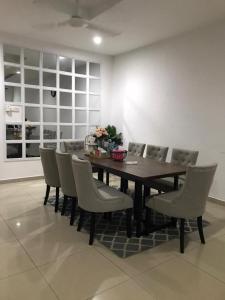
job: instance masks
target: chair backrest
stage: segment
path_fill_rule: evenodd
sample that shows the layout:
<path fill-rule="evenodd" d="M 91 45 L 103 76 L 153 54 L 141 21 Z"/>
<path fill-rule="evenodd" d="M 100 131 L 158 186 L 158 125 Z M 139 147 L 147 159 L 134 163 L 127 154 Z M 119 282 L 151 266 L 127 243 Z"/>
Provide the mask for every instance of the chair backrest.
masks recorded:
<path fill-rule="evenodd" d="M 128 153 L 132 155 L 144 157 L 143 156 L 145 148 L 145 144 L 141 143 L 137 143 L 129 142 L 128 149 Z"/>
<path fill-rule="evenodd" d="M 84 141 L 64 141 L 64 146 L 66 154 L 67 153 L 74 153 L 84 150 Z"/>
<path fill-rule="evenodd" d="M 202 216 L 204 212 L 207 198 L 213 181 L 214 176 L 217 166 L 217 164 L 206 166 L 190 166 L 187 168 L 186 179 L 183 187 L 180 192 L 180 197 L 178 197 L 176 205 L 178 205 L 183 212 L 185 217 L 188 218 Z"/>
<path fill-rule="evenodd" d="M 166 147 L 151 145 L 147 145 L 146 156 L 146 158 L 152 159 L 161 162 L 165 162 L 167 156 L 168 150 L 170 148 Z"/>
<path fill-rule="evenodd" d="M 78 199 L 78 205 L 83 209 L 90 212 L 100 212 L 105 200 L 99 193 L 95 183 L 94 182 L 92 174 L 92 168 L 90 162 L 86 160 L 81 160 L 73 155 L 72 160 L 72 164 L 73 172 L 75 180 L 76 188 Z"/>
<path fill-rule="evenodd" d="M 194 151 L 190 150 L 180 149 L 175 148 L 172 150 L 172 154 L 171 161 L 172 163 L 184 166 L 194 165 L 196 164 L 199 152 L 198 151 Z"/>
<path fill-rule="evenodd" d="M 58 170 L 56 160 L 55 150 L 54 149 L 46 148 L 41 148 L 40 146 L 39 150 L 42 164 L 43 168 L 44 175 L 46 184 L 53 187 L 60 187 L 60 182 Z"/>
<path fill-rule="evenodd" d="M 56 159 L 58 168 L 61 187 L 63 194 L 70 197 L 77 197 L 75 182 L 72 169 L 72 159 L 71 154 L 67 153 L 62 153 L 57 151 L 56 154 Z"/>

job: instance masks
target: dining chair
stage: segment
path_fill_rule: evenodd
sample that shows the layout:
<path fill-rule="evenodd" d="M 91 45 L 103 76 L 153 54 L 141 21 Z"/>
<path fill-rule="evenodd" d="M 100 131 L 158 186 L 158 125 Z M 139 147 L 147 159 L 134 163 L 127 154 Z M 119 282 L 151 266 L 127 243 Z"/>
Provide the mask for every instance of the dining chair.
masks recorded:
<path fill-rule="evenodd" d="M 47 148 L 40 147 L 39 150 L 43 169 L 45 181 L 46 183 L 46 192 L 44 201 L 44 205 L 46 205 L 49 197 L 50 189 L 52 187 L 56 187 L 56 191 L 55 212 L 59 211 L 58 210 L 59 196 L 59 189 L 61 185 L 57 166 L 55 151 L 55 149 Z"/>
<path fill-rule="evenodd" d="M 135 156 L 139 156 L 143 157 L 144 152 L 145 148 L 146 145 L 142 143 L 139 143 L 129 142 L 128 147 L 128 154 L 134 155 Z"/>
<path fill-rule="evenodd" d="M 172 151 L 171 161 L 170 162 L 177 165 L 183 166 L 187 166 L 194 165 L 196 164 L 199 152 L 197 151 L 189 150 L 174 148 Z M 148 189 L 151 188 L 158 190 L 159 193 L 164 192 L 168 192 L 173 191 L 175 187 L 174 184 L 174 178 L 172 177 L 167 177 L 163 179 L 156 179 L 152 181 L 145 185 Z M 178 187 L 180 188 L 184 183 L 186 176 L 187 175 L 180 175 L 179 178 Z M 149 194 L 149 190 L 148 193 L 146 194 Z"/>
<path fill-rule="evenodd" d="M 65 141 L 63 142 L 64 144 L 64 148 L 66 153 L 73 153 L 71 154 L 84 150 L 84 141 Z"/>
<path fill-rule="evenodd" d="M 167 147 L 152 145 L 147 145 L 146 152 L 146 158 L 155 160 L 161 162 L 165 162 L 166 160 L 167 155 L 168 151 L 169 148 Z"/>
<path fill-rule="evenodd" d="M 187 168 L 186 179 L 183 186 L 181 190 L 167 193 L 155 196 L 146 200 L 146 206 L 147 210 L 146 217 L 146 230 L 147 234 L 150 230 L 151 222 L 151 209 L 160 213 L 176 219 L 180 219 L 180 252 L 184 254 L 184 224 L 186 219 L 190 219 L 197 218 L 198 229 L 202 245 L 205 244 L 202 222 L 202 216 L 205 210 L 206 201 L 208 197 L 209 192 L 214 176 L 217 166 L 217 164 L 206 166 L 190 166 Z"/>
<path fill-rule="evenodd" d="M 85 160 L 80 160 L 79 158 L 73 157 L 72 162 L 73 173 L 75 179 L 76 187 L 78 198 L 78 205 L 81 209 L 79 222 L 77 230 L 80 231 L 82 227 L 85 212 L 89 212 L 91 216 L 90 226 L 90 230 L 89 245 L 92 245 L 94 240 L 96 215 L 98 213 L 109 213 L 121 210 L 126 210 L 126 214 L 127 236 L 131 238 L 132 230 L 131 226 L 132 216 L 132 212 L 133 202 L 131 198 L 123 193 L 111 187 L 107 186 L 98 189 L 93 178 L 92 174 L 92 170 L 90 162 Z"/>

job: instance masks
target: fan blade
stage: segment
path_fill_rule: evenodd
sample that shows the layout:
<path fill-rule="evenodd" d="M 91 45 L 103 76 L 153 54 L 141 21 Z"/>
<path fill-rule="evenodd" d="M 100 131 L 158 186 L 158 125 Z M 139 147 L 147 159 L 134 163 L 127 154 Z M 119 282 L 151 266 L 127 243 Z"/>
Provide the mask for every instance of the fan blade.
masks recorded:
<path fill-rule="evenodd" d="M 92 7 L 90 2 L 90 4 L 87 8 L 87 12 L 88 14 L 87 19 L 90 20 L 94 19 L 94 18 L 108 10 L 123 0 L 98 0 L 99 2 L 99 4 L 93 3 Z"/>
<path fill-rule="evenodd" d="M 88 22 L 86 22 L 87 26 L 86 24 L 85 28 L 98 32 L 96 33 L 103 33 L 101 34 L 113 37 L 118 35 L 122 33 L 114 31 L 113 30 L 107 29 L 105 27 L 98 25 Z"/>
<path fill-rule="evenodd" d="M 55 10 L 59 12 L 64 13 L 68 15 L 72 15 L 77 13 L 76 8 L 77 8 L 76 3 L 76 1 L 73 2 L 75 3 L 71 3 L 71 1 L 61 0 L 33 0 L 33 3 L 38 5 L 39 4 L 43 5 L 47 7 L 53 8 Z"/>
<path fill-rule="evenodd" d="M 32 25 L 33 28 L 39 30 L 50 30 L 56 28 L 58 24 L 56 23 L 43 23 L 45 24 L 40 24 Z"/>

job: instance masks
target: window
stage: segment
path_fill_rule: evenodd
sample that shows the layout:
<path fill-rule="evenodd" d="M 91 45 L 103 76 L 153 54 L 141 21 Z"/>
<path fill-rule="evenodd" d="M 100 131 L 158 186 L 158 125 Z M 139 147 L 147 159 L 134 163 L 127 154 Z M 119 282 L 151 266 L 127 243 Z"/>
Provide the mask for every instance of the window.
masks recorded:
<path fill-rule="evenodd" d="M 5 120 L 5 157 L 10 160 L 19 159 L 37 159 L 39 156 L 39 146 L 59 149 L 64 140 L 83 140 L 90 130 L 100 124 L 101 91 L 100 78 L 100 64 L 95 62 L 91 62 L 39 51 L 35 49 L 26 49 L 8 45 L 3 45 L 4 67 L 4 82 L 5 98 L 6 108 L 11 107 L 13 111 L 7 110 Z"/>

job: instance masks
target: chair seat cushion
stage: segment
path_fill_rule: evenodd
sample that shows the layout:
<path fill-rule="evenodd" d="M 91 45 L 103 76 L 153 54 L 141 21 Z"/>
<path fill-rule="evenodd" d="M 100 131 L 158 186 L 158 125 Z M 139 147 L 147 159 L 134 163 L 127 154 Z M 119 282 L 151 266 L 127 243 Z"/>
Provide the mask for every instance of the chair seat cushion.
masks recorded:
<path fill-rule="evenodd" d="M 101 181 L 94 178 L 93 178 L 95 183 L 98 189 L 99 188 L 106 186 L 106 184 L 105 184 Z"/>

